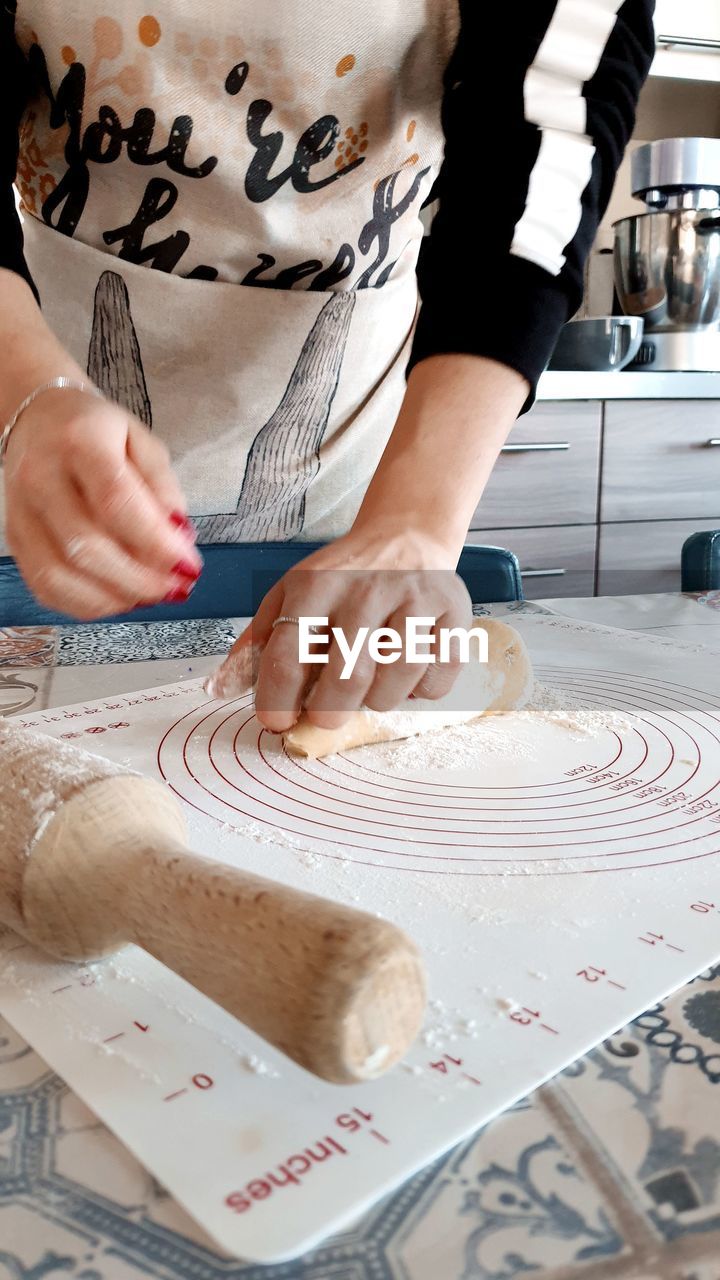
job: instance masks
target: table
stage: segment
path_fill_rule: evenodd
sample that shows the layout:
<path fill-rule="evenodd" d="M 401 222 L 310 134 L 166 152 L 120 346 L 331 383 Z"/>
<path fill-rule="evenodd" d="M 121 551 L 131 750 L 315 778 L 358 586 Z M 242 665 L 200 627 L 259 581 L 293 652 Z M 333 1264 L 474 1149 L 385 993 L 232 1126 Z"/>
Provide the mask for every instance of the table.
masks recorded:
<path fill-rule="evenodd" d="M 647 1013 L 382 1202 L 358 1224 L 303 1259 L 274 1267 L 246 1266 L 223 1256 L 119 1142 L 9 1026 L 0 1019 L 0 1280 L 138 1280 L 143 1276 L 169 1280 L 512 1280 L 527 1273 L 538 1280 L 717 1280 L 720 1276 L 720 965 Z M 204 675 L 227 647 L 237 627 L 230 621 L 0 630 L 0 713 L 12 714 Z M 541 610 L 632 629 L 720 649 L 720 591 L 694 596 L 642 596 L 534 602 L 476 610 L 499 615 Z"/>

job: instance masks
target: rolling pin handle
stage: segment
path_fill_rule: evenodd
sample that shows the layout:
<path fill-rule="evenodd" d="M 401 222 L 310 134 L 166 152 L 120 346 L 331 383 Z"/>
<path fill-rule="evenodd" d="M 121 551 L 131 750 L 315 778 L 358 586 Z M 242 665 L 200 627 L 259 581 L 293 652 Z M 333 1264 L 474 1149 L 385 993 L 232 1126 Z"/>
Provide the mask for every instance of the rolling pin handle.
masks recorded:
<path fill-rule="evenodd" d="M 365 913 L 188 852 L 181 811 L 166 786 L 132 775 L 118 775 L 96 782 L 63 804 L 33 847 L 23 878 L 24 930 L 28 939 L 60 958 L 83 961 L 97 958 L 131 942 L 140 946 L 308 1070 L 331 1082 L 347 1083 L 370 1079 L 382 1073 L 405 1053 L 418 1032 L 425 1006 L 423 967 L 414 944 L 394 925 Z"/>

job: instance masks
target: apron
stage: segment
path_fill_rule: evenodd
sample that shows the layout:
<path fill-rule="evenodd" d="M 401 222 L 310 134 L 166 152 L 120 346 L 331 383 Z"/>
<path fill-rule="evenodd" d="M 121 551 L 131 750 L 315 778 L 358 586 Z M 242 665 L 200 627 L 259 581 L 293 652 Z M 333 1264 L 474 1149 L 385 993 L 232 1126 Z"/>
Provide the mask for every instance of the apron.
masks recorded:
<path fill-rule="evenodd" d="M 442 160 L 442 76 L 458 34 L 457 0 L 161 0 L 118 0 L 111 17 L 100 0 L 18 0 L 16 33 L 38 86 L 23 119 L 18 176 L 28 260 L 48 322 L 103 393 L 132 411 L 167 444 L 202 542 L 333 538 L 349 528 L 396 419 L 405 388 L 405 372 L 418 303 L 415 267 L 423 228 L 419 214 Z"/>

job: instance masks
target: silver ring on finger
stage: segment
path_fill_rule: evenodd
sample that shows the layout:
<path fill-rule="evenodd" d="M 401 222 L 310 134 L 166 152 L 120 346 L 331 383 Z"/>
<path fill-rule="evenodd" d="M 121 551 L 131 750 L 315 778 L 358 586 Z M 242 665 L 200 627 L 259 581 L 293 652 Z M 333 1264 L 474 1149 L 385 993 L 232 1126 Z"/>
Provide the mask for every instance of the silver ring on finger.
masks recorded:
<path fill-rule="evenodd" d="M 299 627 L 301 624 L 301 619 L 295 616 L 281 615 L 273 621 L 271 628 L 273 630 L 278 626 L 282 624 L 291 624 Z M 323 634 L 320 628 L 312 624 L 307 627 L 309 632 L 316 635 Z"/>
<path fill-rule="evenodd" d="M 87 544 L 85 539 L 80 536 L 73 536 L 67 542 L 65 548 L 67 559 L 71 561 L 79 561 L 85 556 L 87 549 Z"/>

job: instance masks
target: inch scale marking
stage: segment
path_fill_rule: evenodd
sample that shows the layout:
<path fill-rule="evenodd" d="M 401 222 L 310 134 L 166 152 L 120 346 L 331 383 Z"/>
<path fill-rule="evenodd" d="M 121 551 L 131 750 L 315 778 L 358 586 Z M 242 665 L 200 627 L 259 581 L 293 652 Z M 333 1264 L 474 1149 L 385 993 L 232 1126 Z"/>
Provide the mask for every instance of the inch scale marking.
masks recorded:
<path fill-rule="evenodd" d="M 411 772 L 378 747 L 321 762 L 295 761 L 258 728 L 246 699 L 223 706 L 206 700 L 197 682 L 29 717 L 24 722 L 58 735 L 79 735 L 102 753 L 164 777 L 186 806 L 196 850 L 390 916 L 416 938 L 426 957 L 432 998 L 427 1024 L 407 1062 L 376 1083 L 347 1089 L 323 1084 L 293 1065 L 179 978 L 136 948 L 88 966 L 50 963 L 8 931 L 0 936 L 1 1010 L 225 1250 L 263 1263 L 295 1256 L 350 1221 L 385 1192 L 717 959 L 717 857 L 720 844 L 720 684 L 712 659 L 696 659 L 691 689 L 678 682 L 678 655 L 668 645 L 649 650 L 620 635 L 589 627 L 570 667 L 560 661 L 567 637 L 545 619 L 528 617 L 519 623 L 543 679 L 581 699 L 635 717 L 626 728 L 582 736 L 552 724 L 517 718 L 517 738 L 529 751 L 520 759 L 489 758 L 480 776 L 469 770 Z"/>

